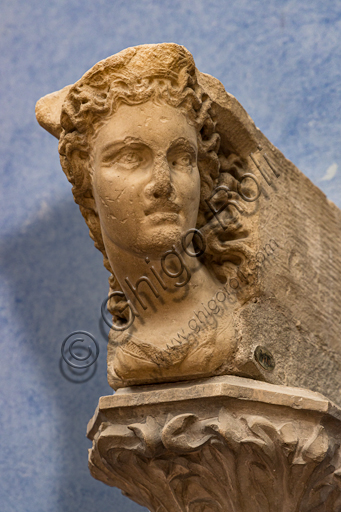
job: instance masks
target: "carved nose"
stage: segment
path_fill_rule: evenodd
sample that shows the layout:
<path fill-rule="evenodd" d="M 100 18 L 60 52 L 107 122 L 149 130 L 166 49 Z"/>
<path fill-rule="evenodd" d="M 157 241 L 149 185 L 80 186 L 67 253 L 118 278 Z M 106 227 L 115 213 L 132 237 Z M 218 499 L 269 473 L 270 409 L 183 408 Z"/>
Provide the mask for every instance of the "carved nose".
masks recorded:
<path fill-rule="evenodd" d="M 147 185 L 145 190 L 147 195 L 156 199 L 158 199 L 161 197 L 169 197 L 174 191 L 172 184 L 171 177 L 171 173 L 168 162 L 165 158 L 161 161 L 160 160 L 156 161 L 153 169 L 153 173 L 150 181 Z"/>

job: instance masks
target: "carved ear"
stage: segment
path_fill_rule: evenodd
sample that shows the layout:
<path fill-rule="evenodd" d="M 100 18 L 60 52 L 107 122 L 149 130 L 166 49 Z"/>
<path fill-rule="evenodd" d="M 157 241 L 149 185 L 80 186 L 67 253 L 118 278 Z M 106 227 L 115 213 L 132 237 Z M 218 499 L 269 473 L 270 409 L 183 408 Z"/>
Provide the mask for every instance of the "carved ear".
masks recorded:
<path fill-rule="evenodd" d="M 61 111 L 63 103 L 72 85 L 68 85 L 59 91 L 49 94 L 41 98 L 36 104 L 35 112 L 38 123 L 46 130 L 54 136 L 59 139 L 61 131 L 60 119 L 61 115 Z"/>

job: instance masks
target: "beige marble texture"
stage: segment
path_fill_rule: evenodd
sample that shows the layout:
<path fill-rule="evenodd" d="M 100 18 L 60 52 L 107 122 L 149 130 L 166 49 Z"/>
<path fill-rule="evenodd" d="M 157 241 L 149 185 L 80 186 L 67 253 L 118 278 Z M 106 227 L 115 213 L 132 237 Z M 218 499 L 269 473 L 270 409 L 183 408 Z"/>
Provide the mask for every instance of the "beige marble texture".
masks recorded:
<path fill-rule="evenodd" d="M 318 391 L 340 405 L 341 357 L 340 351 L 341 291 L 341 213 L 257 128 L 245 110 L 218 80 L 197 70 L 192 55 L 182 46 L 167 43 L 129 48 L 96 64 L 78 82 L 39 100 L 36 110 L 38 122 L 58 139 L 61 163 L 97 248 L 103 253 L 105 267 L 110 271 L 109 309 L 114 317 L 108 347 L 108 381 L 114 389 L 135 385 L 183 381 L 229 374 L 282 385 L 303 387 Z"/>
<path fill-rule="evenodd" d="M 194 382 L 120 389 L 114 396 L 101 397 L 95 414 L 88 426 L 88 437 L 94 442 L 89 454 L 89 466 L 92 475 L 106 484 L 119 487 L 125 495 L 154 512 L 339 512 L 341 508 L 341 410 L 322 395 L 303 389 L 275 385 L 233 376 L 221 376 Z"/>

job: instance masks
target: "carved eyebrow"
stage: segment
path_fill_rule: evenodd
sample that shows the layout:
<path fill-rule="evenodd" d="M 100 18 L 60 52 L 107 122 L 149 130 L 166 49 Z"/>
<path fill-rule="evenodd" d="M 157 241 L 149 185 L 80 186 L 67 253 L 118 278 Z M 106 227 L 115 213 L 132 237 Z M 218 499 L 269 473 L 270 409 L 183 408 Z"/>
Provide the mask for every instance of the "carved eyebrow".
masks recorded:
<path fill-rule="evenodd" d="M 173 150 L 174 149 L 178 149 L 180 148 L 185 149 L 190 152 L 195 154 L 196 156 L 197 152 L 197 149 L 195 145 L 188 140 L 182 137 L 181 137 L 172 142 L 168 149 L 167 153 Z"/>
<path fill-rule="evenodd" d="M 112 151 L 113 150 L 118 149 L 118 150 L 122 148 L 123 147 L 135 144 L 144 145 L 141 140 L 141 139 L 133 137 L 126 137 L 125 139 L 113 142 L 110 142 L 103 147 L 100 152 L 101 156 L 105 156 L 105 154 Z"/>

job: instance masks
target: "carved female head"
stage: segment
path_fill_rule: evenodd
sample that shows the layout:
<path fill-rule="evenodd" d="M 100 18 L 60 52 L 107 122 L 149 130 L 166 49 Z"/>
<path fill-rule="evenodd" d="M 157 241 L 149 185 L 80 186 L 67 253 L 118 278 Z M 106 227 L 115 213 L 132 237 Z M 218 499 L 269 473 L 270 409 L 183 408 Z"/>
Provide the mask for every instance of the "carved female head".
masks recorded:
<path fill-rule="evenodd" d="M 37 106 L 37 117 L 43 126 L 59 138 L 59 150 L 62 168 L 73 187 L 72 191 L 88 226 L 96 247 L 103 253 L 105 267 L 111 272 L 108 308 L 115 318 L 109 339 L 108 371 L 113 383 L 117 377 L 126 382 L 146 382 L 149 361 L 153 362 L 153 372 L 159 372 L 158 353 L 174 334 L 175 324 L 179 321 L 188 322 L 197 300 L 210 302 L 219 284 L 216 278 L 224 282 L 247 259 L 249 226 L 239 218 L 243 210 L 241 184 L 245 172 L 245 154 L 251 146 L 249 132 L 239 105 L 233 97 L 228 97 L 222 85 L 212 77 L 199 72 L 190 53 L 181 46 L 166 43 L 129 48 L 98 63 L 73 85 L 42 99 Z M 217 334 L 212 326 L 201 340 L 208 348 L 209 365 L 202 368 L 201 360 L 189 355 L 190 343 L 179 351 L 176 366 L 171 364 L 166 377 L 177 375 L 177 364 L 185 364 L 184 376 L 214 371 L 232 356 L 235 346 L 229 314 L 223 330 Z M 193 239 L 188 253 L 183 244 L 190 244 L 194 228 L 199 229 L 204 239 L 205 250 Z M 141 285 L 149 287 L 154 296 L 147 296 L 151 309 L 142 300 L 137 287 Z M 149 278 L 153 275 L 164 291 L 171 290 L 161 296 Z M 135 336 L 139 346 L 127 346 L 131 336 Z M 246 287 L 237 292 L 244 302 L 247 292 Z M 162 322 L 154 322 L 158 311 L 162 312 Z M 215 215 L 218 209 L 223 212 L 218 220 Z M 118 340 L 117 331 L 126 331 Z M 166 254 L 170 267 L 164 266 Z M 220 199 L 218 190 L 225 193 Z M 230 342 L 226 342 L 227 330 Z"/>
<path fill-rule="evenodd" d="M 73 194 L 87 223 L 96 247 L 103 253 L 105 266 L 113 275 L 110 281 L 111 286 L 117 286 L 107 254 L 104 237 L 126 247 L 125 230 L 130 236 L 130 247 L 145 254 L 154 243 L 163 252 L 190 227 L 202 228 L 212 216 L 206 203 L 221 178 L 218 154 L 221 139 L 216 131 L 211 99 L 198 82 L 193 57 L 183 46 L 165 43 L 156 45 L 146 45 L 127 49 L 98 63 L 70 88 L 62 107 L 59 150 L 62 167 L 73 187 Z M 140 188 L 129 181 L 127 171 L 137 166 L 141 176 Z M 131 217 L 124 229 L 125 214 L 129 204 L 134 204 L 134 211 L 139 210 L 141 215 Z M 179 182 L 166 177 L 168 166 L 178 168 Z M 148 217 L 149 231 L 140 231 L 142 217 Z M 105 172 L 108 165 L 112 168 L 113 163 L 115 168 L 114 178 Z M 112 195 L 106 193 L 108 180 L 112 183 Z M 150 168 L 150 177 L 145 179 L 148 164 Z M 138 172 L 133 179 L 138 181 Z M 135 196 L 131 191 L 135 186 Z"/>
<path fill-rule="evenodd" d="M 145 210 L 154 210 L 154 227 L 158 224 L 156 212 L 163 208 L 164 217 L 181 207 L 173 197 L 176 193 L 169 180 L 160 178 L 164 157 L 168 158 L 168 164 L 184 169 L 184 164 L 195 150 L 197 154 L 200 177 L 200 192 L 193 190 L 192 204 L 191 211 L 196 210 L 194 224 L 204 224 L 205 199 L 210 196 L 213 185 L 219 174 L 219 161 L 217 155 L 219 144 L 219 135 L 214 132 L 214 123 L 209 112 L 212 102 L 197 83 L 193 58 L 185 48 L 174 44 L 159 44 L 127 49 L 97 64 L 72 87 L 63 106 L 61 118 L 62 133 L 60 139 L 59 150 L 63 169 L 73 186 L 73 194 L 89 227 L 96 246 L 103 253 L 106 267 L 111 271 L 104 246 L 101 225 L 106 224 L 106 218 L 111 216 L 113 229 L 116 233 L 126 213 L 117 202 L 118 198 L 128 174 L 123 170 L 133 167 L 139 160 L 142 167 L 157 156 L 151 154 L 151 143 L 141 140 L 141 136 L 154 129 L 155 135 L 164 127 L 164 133 L 159 133 L 159 144 L 169 132 L 169 138 L 179 139 L 176 145 L 170 143 L 155 165 L 159 168 L 158 179 L 152 176 L 145 194 L 152 197 L 141 206 Z M 96 173 L 100 158 L 102 169 L 114 160 L 122 172 L 117 174 L 117 181 L 121 181 L 122 187 L 117 188 L 116 201 L 114 194 L 104 206 L 105 194 L 98 197 L 105 184 L 104 173 Z M 187 189 L 193 181 L 195 190 L 195 171 L 191 175 L 187 172 L 177 174 L 183 178 L 178 185 L 180 189 Z M 185 147 L 189 141 L 179 133 L 186 129 L 196 134 L 195 148 Z M 108 148 L 106 143 L 114 137 L 122 140 L 123 146 Z M 138 189 L 134 198 L 134 209 L 138 208 Z M 110 213 L 110 201 L 117 203 L 113 207 L 114 211 Z M 180 223 L 179 228 L 183 232 L 188 225 Z M 188 218 L 190 212 L 185 209 L 182 216 Z M 180 136 L 175 138 L 176 125 Z M 145 251 L 148 240 L 142 242 Z"/>

